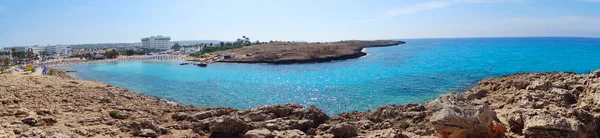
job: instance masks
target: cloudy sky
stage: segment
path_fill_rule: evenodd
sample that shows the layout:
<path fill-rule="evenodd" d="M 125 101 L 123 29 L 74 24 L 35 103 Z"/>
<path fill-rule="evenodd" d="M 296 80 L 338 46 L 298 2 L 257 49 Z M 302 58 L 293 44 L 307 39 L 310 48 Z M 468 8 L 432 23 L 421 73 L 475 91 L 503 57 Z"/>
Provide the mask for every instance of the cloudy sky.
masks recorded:
<path fill-rule="evenodd" d="M 67 0 L 63 1 L 37 0 L 22 1 L 18 0 L 2 0 L 0 4 L 0 46 L 99 43 L 139 42 L 141 37 L 153 35 L 164 35 L 171 36 L 173 40 L 233 40 L 245 34 L 254 40 L 287 40 L 332 41 L 350 39 L 443 38 L 466 37 L 549 36 L 600 37 L 600 0 L 155 0 Z"/>

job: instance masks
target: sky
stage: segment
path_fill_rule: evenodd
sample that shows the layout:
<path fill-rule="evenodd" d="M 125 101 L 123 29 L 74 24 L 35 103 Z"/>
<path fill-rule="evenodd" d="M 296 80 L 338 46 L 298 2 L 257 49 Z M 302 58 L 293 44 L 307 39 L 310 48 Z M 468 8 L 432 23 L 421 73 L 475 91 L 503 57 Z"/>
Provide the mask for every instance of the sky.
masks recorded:
<path fill-rule="evenodd" d="M 26 0 L 0 0 L 0 47 L 38 45 L 140 42 L 140 38 L 155 35 L 171 36 L 171 40 L 233 40 L 247 35 L 251 40 L 320 41 L 331 41 L 355 39 L 362 40 L 416 38 L 500 37 L 541 36 L 600 37 L 600 0 Z"/>

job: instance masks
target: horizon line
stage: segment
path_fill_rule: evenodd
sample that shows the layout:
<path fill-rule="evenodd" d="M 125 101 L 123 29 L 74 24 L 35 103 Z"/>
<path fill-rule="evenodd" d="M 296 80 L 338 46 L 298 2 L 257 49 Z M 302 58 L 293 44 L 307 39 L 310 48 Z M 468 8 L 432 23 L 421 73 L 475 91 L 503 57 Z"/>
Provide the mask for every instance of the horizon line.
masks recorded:
<path fill-rule="evenodd" d="M 459 39 L 480 38 L 583 38 L 600 39 L 600 37 L 582 36 L 485 36 L 481 37 L 473 36 L 469 36 L 465 37 L 416 37 L 398 38 L 376 39 L 345 39 L 348 40 L 368 40 L 366 41 L 373 40 L 388 40 L 409 39 Z M 76 45 L 97 44 L 129 44 L 142 43 L 140 42 L 103 42 L 99 43 L 90 43 L 68 44 L 54 44 L 38 45 L 40 44 L 26 46 L 20 45 L 22 46 L 0 46 L 0 48 L 11 47 L 20 47 L 39 46 L 43 47 L 47 46 L 66 45 Z M 171 42 L 176 41 L 211 41 L 230 42 L 228 41 L 206 39 L 206 40 L 201 39 L 195 40 L 191 40 L 187 39 L 189 40 L 174 40 Z M 303 40 L 302 41 L 309 42 L 331 42 L 342 41 L 344 40 L 324 41 L 311 41 Z M 302 40 L 293 40 L 292 42 L 300 41 Z M 284 40 L 272 40 L 275 41 L 286 41 Z"/>

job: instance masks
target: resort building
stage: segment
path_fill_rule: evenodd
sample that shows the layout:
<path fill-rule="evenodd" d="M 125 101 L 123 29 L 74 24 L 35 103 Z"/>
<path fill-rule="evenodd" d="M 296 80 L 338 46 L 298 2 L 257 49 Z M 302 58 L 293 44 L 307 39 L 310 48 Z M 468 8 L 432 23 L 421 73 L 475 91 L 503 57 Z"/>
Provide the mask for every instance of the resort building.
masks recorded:
<path fill-rule="evenodd" d="M 170 49 L 171 47 L 170 37 L 169 36 L 165 36 L 159 35 L 158 36 L 154 36 L 143 38 L 141 39 L 142 43 L 142 48 L 151 49 L 158 51 L 165 51 Z"/>
<path fill-rule="evenodd" d="M 14 48 L 15 52 L 26 52 L 29 48 L 25 46 L 19 46 L 17 47 L 8 47 L 4 48 L 4 50 L 8 50 L 12 51 Z"/>
<path fill-rule="evenodd" d="M 8 51 L 12 51 L 13 49 L 17 52 L 26 52 L 30 50 L 34 53 L 40 55 L 45 51 L 45 48 L 43 47 L 41 47 L 37 45 L 33 46 L 25 46 L 13 47 L 9 47 L 3 48 L 3 50 Z M 0 51 L 2 51 L 1 49 Z"/>
<path fill-rule="evenodd" d="M 70 57 L 72 54 L 72 50 L 70 46 L 64 45 L 58 45 L 54 46 L 51 46 L 45 47 L 45 53 L 50 56 L 55 58 L 62 57 Z"/>
<path fill-rule="evenodd" d="M 10 50 L 9 50 L 4 49 L 0 50 L 0 59 L 12 59 L 12 51 Z"/>
<path fill-rule="evenodd" d="M 31 49 L 33 53 L 40 55 L 42 55 L 44 53 L 45 49 L 46 48 L 42 47 L 36 45 L 28 48 Z"/>

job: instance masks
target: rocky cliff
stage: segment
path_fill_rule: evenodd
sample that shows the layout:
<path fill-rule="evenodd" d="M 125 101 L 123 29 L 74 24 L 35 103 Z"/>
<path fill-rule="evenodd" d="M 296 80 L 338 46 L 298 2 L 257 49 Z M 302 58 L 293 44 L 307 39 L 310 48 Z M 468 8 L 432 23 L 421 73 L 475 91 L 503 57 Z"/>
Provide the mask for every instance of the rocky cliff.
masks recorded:
<path fill-rule="evenodd" d="M 371 111 L 343 113 L 335 116 L 328 116 L 314 106 L 306 107 L 296 104 L 272 105 L 245 110 L 240 110 L 229 108 L 207 108 L 177 105 L 160 99 L 132 92 L 101 83 L 72 79 L 59 72 L 50 73 L 58 76 L 0 75 L 0 137 L 192 137 L 247 137 L 252 138 L 277 137 L 457 137 L 598 137 L 600 118 L 600 70 L 589 74 L 557 73 L 536 73 L 518 74 L 482 80 L 478 86 L 461 93 L 449 93 L 423 104 L 391 105 L 383 106 Z"/>

